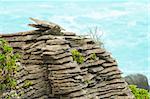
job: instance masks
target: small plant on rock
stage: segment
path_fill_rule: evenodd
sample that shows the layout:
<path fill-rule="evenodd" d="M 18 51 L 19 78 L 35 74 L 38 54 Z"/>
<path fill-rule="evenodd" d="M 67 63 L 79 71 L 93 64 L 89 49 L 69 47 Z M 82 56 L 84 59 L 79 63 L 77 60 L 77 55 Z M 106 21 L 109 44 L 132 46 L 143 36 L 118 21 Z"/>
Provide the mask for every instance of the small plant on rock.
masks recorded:
<path fill-rule="evenodd" d="M 91 58 L 90 56 L 91 60 L 96 60 L 97 57 L 95 53 L 91 54 Z"/>
<path fill-rule="evenodd" d="M 23 83 L 25 84 L 21 87 L 26 88 L 28 88 L 33 85 L 33 84 L 31 81 L 27 80 Z"/>
<path fill-rule="evenodd" d="M 91 81 L 90 80 L 86 80 L 83 82 L 89 84 Z"/>
<path fill-rule="evenodd" d="M 135 97 L 135 99 L 150 99 L 150 92 L 149 94 L 148 90 L 137 88 L 137 86 L 135 85 L 129 85 L 129 87 L 134 95 Z"/>
<path fill-rule="evenodd" d="M 0 52 L 1 50 L 0 57 L 0 90 L 3 91 L 7 90 L 7 89 L 11 90 L 9 89 L 13 89 L 15 88 L 17 83 L 15 78 L 14 76 L 17 72 L 18 65 L 15 63 L 17 62 L 19 58 L 18 54 L 13 54 L 13 48 L 9 46 L 8 42 L 4 41 L 6 40 L 0 39 Z"/>
<path fill-rule="evenodd" d="M 101 37 L 103 34 L 103 32 L 99 29 L 101 28 L 99 28 L 96 26 L 92 28 L 89 28 L 89 32 L 88 33 L 91 39 L 92 38 L 93 39 L 95 43 L 97 43 L 100 47 L 104 47 L 104 45 L 102 41 L 101 42 Z"/>
<path fill-rule="evenodd" d="M 72 50 L 71 51 L 72 55 L 74 62 L 75 60 L 78 64 L 82 64 L 84 61 L 84 57 L 83 56 L 78 50 L 74 49 Z"/>
<path fill-rule="evenodd" d="M 0 39 L 0 96 L 5 92 L 9 92 L 6 96 L 2 97 L 5 99 L 13 99 L 11 98 L 15 99 L 17 96 L 18 98 L 18 96 L 16 92 L 16 88 L 17 82 L 15 78 L 15 74 L 17 73 L 18 67 L 17 62 L 18 62 L 20 57 L 19 54 L 14 54 L 13 52 L 13 48 L 10 46 L 9 45 L 7 41 L 3 39 Z M 12 92 L 13 90 L 13 93 L 10 92 Z"/>

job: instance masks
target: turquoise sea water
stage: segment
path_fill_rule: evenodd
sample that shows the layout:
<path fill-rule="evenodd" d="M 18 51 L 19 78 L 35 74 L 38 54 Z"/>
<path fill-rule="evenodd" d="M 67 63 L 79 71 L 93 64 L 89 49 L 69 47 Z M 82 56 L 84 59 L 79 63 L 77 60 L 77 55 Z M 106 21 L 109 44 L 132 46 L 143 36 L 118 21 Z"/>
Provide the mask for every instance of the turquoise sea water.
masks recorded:
<path fill-rule="evenodd" d="M 118 60 L 119 68 L 123 71 L 124 75 L 135 73 L 142 73 L 146 75 L 150 80 L 150 54 L 148 50 L 149 43 L 148 38 L 150 38 L 150 35 L 148 30 L 150 21 L 148 19 L 149 14 L 147 10 L 150 10 L 150 5 L 148 4 L 148 0 L 0 0 L 0 34 L 11 33 L 29 30 L 33 29 L 26 25 L 31 22 L 27 18 L 32 17 L 47 20 L 57 23 L 63 26 L 67 30 L 76 32 L 79 34 L 87 34 L 89 26 L 91 28 L 95 26 L 101 27 L 100 28 L 103 33 L 101 39 L 104 43 L 106 49 L 111 52 L 113 56 Z"/>

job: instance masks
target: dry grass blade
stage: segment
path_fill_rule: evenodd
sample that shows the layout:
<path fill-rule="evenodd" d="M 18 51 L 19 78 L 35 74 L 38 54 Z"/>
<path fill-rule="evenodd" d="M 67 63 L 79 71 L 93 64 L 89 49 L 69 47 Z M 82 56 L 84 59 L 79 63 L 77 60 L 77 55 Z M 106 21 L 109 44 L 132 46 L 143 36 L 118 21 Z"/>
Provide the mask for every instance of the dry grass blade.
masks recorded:
<path fill-rule="evenodd" d="M 91 38 L 99 45 L 101 46 L 99 47 L 104 47 L 103 43 L 101 41 L 101 39 L 100 39 L 103 34 L 102 30 L 101 32 L 100 29 L 96 26 L 93 28 L 88 28 L 89 31 L 88 34 L 90 37 Z"/>

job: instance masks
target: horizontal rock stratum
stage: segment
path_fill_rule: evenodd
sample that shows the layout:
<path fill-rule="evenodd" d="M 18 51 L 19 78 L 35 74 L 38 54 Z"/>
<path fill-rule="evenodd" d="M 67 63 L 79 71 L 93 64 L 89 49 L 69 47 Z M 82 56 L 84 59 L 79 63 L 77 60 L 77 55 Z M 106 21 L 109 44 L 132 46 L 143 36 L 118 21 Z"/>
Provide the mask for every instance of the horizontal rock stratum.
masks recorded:
<path fill-rule="evenodd" d="M 37 28 L 36 30 L 12 34 L 8 34 L 0 35 L 0 38 L 5 38 L 14 49 L 14 52 L 20 53 L 22 57 L 20 61 L 20 65 L 22 68 L 17 75 L 17 86 L 20 86 L 27 80 L 32 82 L 32 85 L 30 87 L 23 90 L 24 94 L 21 97 L 21 99 L 134 99 L 134 97 L 129 89 L 127 84 L 121 76 L 121 72 L 117 66 L 117 62 L 112 58 L 111 54 L 106 51 L 106 50 L 95 43 L 92 39 L 78 36 L 74 33 L 65 31 L 63 28 L 56 24 L 52 23 L 31 18 L 36 24 L 30 24 L 28 25 Z M 79 63 L 73 58 L 72 50 L 76 52 L 83 57 L 83 62 Z"/>

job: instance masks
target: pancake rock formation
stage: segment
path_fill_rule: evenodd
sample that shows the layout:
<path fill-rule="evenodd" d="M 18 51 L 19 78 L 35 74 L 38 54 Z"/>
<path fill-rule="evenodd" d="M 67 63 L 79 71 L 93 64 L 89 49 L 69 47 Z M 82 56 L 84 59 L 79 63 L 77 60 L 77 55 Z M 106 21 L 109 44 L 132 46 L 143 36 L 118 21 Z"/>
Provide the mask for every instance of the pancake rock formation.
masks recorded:
<path fill-rule="evenodd" d="M 15 53 L 20 53 L 22 57 L 20 61 L 20 66 L 22 67 L 18 73 L 17 80 L 17 86 L 21 86 L 27 80 L 33 83 L 31 86 L 21 90 L 25 93 L 21 97 L 21 99 L 135 99 L 129 88 L 127 84 L 121 76 L 121 72 L 117 66 L 117 62 L 112 58 L 111 54 L 106 51 L 106 50 L 95 43 L 92 39 L 78 36 L 74 33 L 65 31 L 63 28 L 58 25 L 53 23 L 31 18 L 35 23 L 28 25 L 38 29 L 32 31 L 22 32 L 17 33 L 13 34 L 8 34 L 0 35 L 0 38 L 6 39 L 13 48 Z"/>

